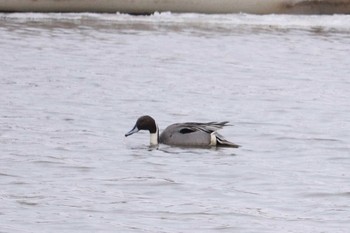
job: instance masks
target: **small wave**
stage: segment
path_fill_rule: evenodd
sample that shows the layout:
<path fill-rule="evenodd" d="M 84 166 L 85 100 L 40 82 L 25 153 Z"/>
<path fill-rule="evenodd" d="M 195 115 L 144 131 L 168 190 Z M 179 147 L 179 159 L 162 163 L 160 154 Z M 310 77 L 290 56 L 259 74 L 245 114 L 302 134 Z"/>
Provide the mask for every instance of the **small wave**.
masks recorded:
<path fill-rule="evenodd" d="M 20 177 L 18 176 L 6 173 L 0 173 L 0 176 L 13 177 Z"/>
<path fill-rule="evenodd" d="M 35 202 L 24 200 L 19 200 L 16 202 L 22 205 L 31 206 L 35 206 L 40 205 L 36 202 Z"/>
<path fill-rule="evenodd" d="M 302 196 L 309 197 L 321 197 L 319 198 L 328 197 L 339 197 L 350 198 L 350 191 L 348 192 L 333 192 L 335 193 L 327 192 L 319 192 L 309 193 Z"/>
<path fill-rule="evenodd" d="M 310 138 L 300 137 L 284 136 L 280 136 L 275 139 L 280 140 L 284 140 L 301 141 L 306 141 L 323 142 L 341 142 L 343 141 L 338 139 L 332 138 Z"/>
<path fill-rule="evenodd" d="M 56 161 L 42 160 L 35 160 L 37 161 L 33 161 L 33 163 L 40 164 L 48 165 L 51 164 L 64 164 L 64 163 L 60 161 Z"/>
<path fill-rule="evenodd" d="M 169 178 L 161 178 L 150 176 L 138 176 L 134 177 L 127 177 L 119 178 L 107 179 L 103 179 L 103 181 L 109 182 L 113 182 L 114 184 L 121 183 L 119 182 L 123 183 L 124 186 L 125 184 L 126 183 L 135 184 L 135 182 L 141 182 L 141 184 L 148 185 L 160 185 L 179 184 L 179 183 Z"/>

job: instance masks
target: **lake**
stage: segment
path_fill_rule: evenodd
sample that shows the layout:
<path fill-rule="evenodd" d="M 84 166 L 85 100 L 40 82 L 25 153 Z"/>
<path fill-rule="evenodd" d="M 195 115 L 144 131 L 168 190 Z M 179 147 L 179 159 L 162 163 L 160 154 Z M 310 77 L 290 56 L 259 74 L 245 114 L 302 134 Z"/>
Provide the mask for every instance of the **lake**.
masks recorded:
<path fill-rule="evenodd" d="M 133 16 L 122 14 L 15 14 L 0 14 L 0 107 L 0 232 L 245 232 L 347 232 L 350 227 L 350 79 L 350 15 L 308 16 L 230 14 L 220 15 L 156 13 L 148 16 Z M 229 121 L 233 125 L 220 131 L 228 140 L 240 144 L 241 148 L 179 148 L 161 145 L 157 148 L 149 148 L 149 133 L 144 131 L 126 138 L 123 135 L 133 127 L 138 117 L 147 114 L 153 116 L 161 130 L 175 122 L 198 121 Z"/>

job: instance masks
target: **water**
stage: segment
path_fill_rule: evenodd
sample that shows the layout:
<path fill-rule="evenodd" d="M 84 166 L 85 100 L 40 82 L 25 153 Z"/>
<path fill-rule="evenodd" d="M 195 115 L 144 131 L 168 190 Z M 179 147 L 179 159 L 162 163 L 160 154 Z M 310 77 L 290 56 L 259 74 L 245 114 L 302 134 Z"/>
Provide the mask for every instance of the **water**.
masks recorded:
<path fill-rule="evenodd" d="M 349 77 L 350 31 L 349 16 L 281 16 L 172 14 L 166 13 L 149 16 L 132 16 L 117 14 L 0 14 L 0 90 L 0 153 L 0 232 L 347 232 L 350 227 L 350 150 L 349 146 L 350 130 Z M 157 150 L 148 147 L 149 137 L 147 133 L 140 133 L 124 139 L 124 134 L 132 128 L 137 118 L 145 114 L 153 115 L 161 129 L 174 122 L 229 120 L 234 126 L 220 131 L 230 140 L 241 145 L 239 149 L 206 149 L 174 148 L 162 145 Z"/>

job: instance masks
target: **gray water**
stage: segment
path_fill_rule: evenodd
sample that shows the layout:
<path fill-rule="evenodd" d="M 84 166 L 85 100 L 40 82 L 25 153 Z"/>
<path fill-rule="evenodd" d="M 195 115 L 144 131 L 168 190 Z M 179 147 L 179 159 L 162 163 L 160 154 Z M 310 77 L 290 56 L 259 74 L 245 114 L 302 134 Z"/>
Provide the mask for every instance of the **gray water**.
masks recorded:
<path fill-rule="evenodd" d="M 350 16 L 281 16 L 172 14 L 165 13 L 148 16 L 132 16 L 117 14 L 0 14 L 0 232 L 225 232 L 348 232 L 350 228 L 350 103 L 349 59 L 350 49 Z M 225 148 L 217 149 L 178 148 L 161 145 L 156 149 L 149 147 L 149 134 L 145 132 L 125 138 L 124 134 L 132 128 L 137 118 L 145 113 L 153 116 L 161 129 L 174 122 L 197 121 L 229 121 L 234 125 L 219 131 L 228 139 L 242 146 L 238 149 Z"/>

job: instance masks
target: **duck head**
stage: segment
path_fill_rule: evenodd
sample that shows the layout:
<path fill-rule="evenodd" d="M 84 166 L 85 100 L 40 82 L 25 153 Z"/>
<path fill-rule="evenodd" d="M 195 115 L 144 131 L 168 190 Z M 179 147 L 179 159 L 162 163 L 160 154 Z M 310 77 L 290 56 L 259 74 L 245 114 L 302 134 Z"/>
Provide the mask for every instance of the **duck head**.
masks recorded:
<path fill-rule="evenodd" d="M 154 119 L 151 117 L 147 115 L 146 115 L 138 118 L 135 125 L 129 132 L 125 134 L 125 137 L 129 136 L 141 130 L 147 130 L 150 132 L 151 138 L 150 143 L 151 141 L 151 145 L 157 145 L 158 143 L 158 128 Z"/>

